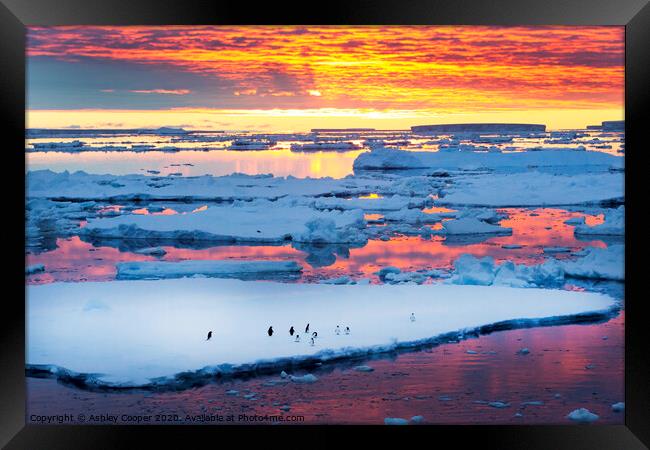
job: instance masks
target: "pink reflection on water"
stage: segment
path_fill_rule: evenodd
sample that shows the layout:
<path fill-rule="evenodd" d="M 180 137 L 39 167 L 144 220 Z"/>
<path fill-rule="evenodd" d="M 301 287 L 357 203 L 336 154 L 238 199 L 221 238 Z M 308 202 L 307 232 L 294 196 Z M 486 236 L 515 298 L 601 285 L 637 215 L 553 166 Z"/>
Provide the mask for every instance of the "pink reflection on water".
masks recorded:
<path fill-rule="evenodd" d="M 478 257 L 491 256 L 498 262 L 509 260 L 519 264 L 539 264 L 549 256 L 543 253 L 543 248 L 549 246 L 567 247 L 576 250 L 589 246 L 606 247 L 605 243 L 599 240 L 581 241 L 574 238 L 573 227 L 562 223 L 567 219 L 586 215 L 558 209 L 546 208 L 531 210 L 511 208 L 501 210 L 510 216 L 500 224 L 513 229 L 512 235 L 493 237 L 482 242 L 458 245 L 447 242 L 443 235 L 427 239 L 417 236 L 395 236 L 390 241 L 370 240 L 363 248 L 351 248 L 348 255 L 337 254 L 336 259 L 333 263 L 324 267 L 314 267 L 307 261 L 308 253 L 294 248 L 289 245 L 273 246 L 226 245 L 200 249 L 177 248 L 170 246 L 163 247 L 167 253 L 161 259 L 166 261 L 231 259 L 256 260 L 295 260 L 303 266 L 303 281 L 348 275 L 354 278 L 371 278 L 374 282 L 378 282 L 375 272 L 386 266 L 395 266 L 404 271 L 426 270 L 436 268 L 451 268 L 455 260 L 462 254 L 470 254 Z M 46 283 L 59 280 L 72 281 L 92 280 L 97 281 L 114 279 L 116 273 L 115 264 L 124 261 L 156 260 L 156 258 L 131 252 L 123 252 L 113 247 L 105 246 L 94 247 L 77 237 L 57 240 L 57 249 L 37 255 L 28 254 L 28 264 L 43 263 L 46 268 L 46 274 L 36 274 L 28 277 L 28 283 Z M 521 249 L 506 249 L 501 246 L 508 244 L 521 244 Z M 594 225 L 603 219 L 596 216 L 585 216 Z M 568 254 L 556 254 L 557 258 L 566 258 Z M 332 251 L 338 251 L 337 247 L 332 247 Z"/>
<path fill-rule="evenodd" d="M 179 213 L 175 210 L 170 208 L 165 208 L 161 211 L 150 212 L 148 208 L 138 208 L 140 209 L 135 209 L 131 212 L 134 214 L 143 215 L 174 215 Z"/>
<path fill-rule="evenodd" d="M 613 412 L 610 405 L 624 400 L 624 311 L 618 317 L 601 324 L 559 326 L 503 331 L 418 352 L 404 353 L 393 358 L 358 362 L 372 367 L 374 372 L 360 372 L 339 366 L 331 370 L 326 367 L 312 371 L 319 379 L 313 384 L 289 383 L 269 386 L 268 381 L 280 379 L 278 375 L 216 383 L 184 391 L 147 394 L 136 392 L 107 394 L 82 391 L 48 380 L 27 378 L 28 414 L 48 414 L 53 403 L 75 413 L 148 414 L 152 411 L 184 414 L 278 414 L 304 415 L 306 424 L 325 423 L 383 424 L 384 418 L 424 416 L 426 423 L 445 424 L 572 424 L 565 416 L 574 409 L 585 407 L 601 416 L 596 424 L 622 424 L 625 414 Z M 509 405 L 504 408 L 494 408 L 485 403 L 501 400 Z M 531 350 L 526 356 L 517 353 L 523 346 Z M 247 392 L 255 392 L 255 400 L 243 398 Z M 226 395 L 229 389 L 239 390 L 239 396 Z M 289 413 L 280 409 L 280 405 L 289 405 Z"/>

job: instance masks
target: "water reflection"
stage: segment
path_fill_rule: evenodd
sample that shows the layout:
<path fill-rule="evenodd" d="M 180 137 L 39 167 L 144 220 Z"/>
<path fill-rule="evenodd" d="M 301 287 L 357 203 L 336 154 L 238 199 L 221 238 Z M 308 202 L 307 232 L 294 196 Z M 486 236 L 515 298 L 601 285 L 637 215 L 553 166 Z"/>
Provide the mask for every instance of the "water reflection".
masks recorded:
<path fill-rule="evenodd" d="M 28 264 L 43 263 L 47 272 L 28 276 L 28 283 L 44 283 L 56 281 L 114 280 L 116 262 L 156 260 L 156 257 L 139 254 L 134 251 L 148 247 L 161 246 L 167 253 L 159 259 L 167 261 L 231 259 L 256 260 L 295 260 L 305 267 L 300 281 L 306 282 L 346 275 L 355 278 L 370 278 L 374 282 L 380 282 L 374 273 L 383 267 L 394 266 L 406 271 L 451 268 L 455 260 L 462 254 L 471 254 L 478 257 L 490 256 L 499 262 L 509 260 L 519 264 L 539 264 L 550 256 L 544 253 L 544 247 L 567 247 L 575 251 L 588 246 L 605 247 L 606 243 L 599 239 L 579 240 L 573 235 L 573 227 L 565 224 L 566 219 L 585 216 L 588 224 L 602 223 L 602 216 L 551 208 L 525 209 L 517 207 L 498 210 L 508 216 L 500 224 L 513 229 L 512 235 L 495 237 L 483 236 L 481 242 L 460 242 L 440 236 L 427 237 L 395 235 L 388 240 L 369 240 L 365 245 L 356 248 L 344 245 L 320 245 L 292 243 L 273 245 L 219 245 L 208 242 L 194 242 L 185 244 L 174 240 L 157 240 L 97 239 L 86 242 L 77 236 L 56 239 L 56 249 L 37 254 L 27 253 Z M 571 257 L 569 253 L 553 255 L 557 258 Z M 506 248 L 516 243 L 520 248 Z"/>
<path fill-rule="evenodd" d="M 624 400 L 624 334 L 625 312 L 615 318 L 600 324 L 555 326 L 498 332 L 461 342 L 364 362 L 373 368 L 374 372 L 358 372 L 347 366 L 312 371 L 319 378 L 315 384 L 274 383 L 278 376 L 268 376 L 210 384 L 181 392 L 150 393 L 134 392 L 109 394 L 83 391 L 61 385 L 52 380 L 27 378 L 28 414 L 46 414 L 53 403 L 72 413 L 148 414 L 152 411 L 172 411 L 181 415 L 216 414 L 303 414 L 307 423 L 337 423 L 382 424 L 385 417 L 401 417 L 424 416 L 426 424 L 571 424 L 565 417 L 573 409 L 584 407 L 600 415 L 599 424 L 623 424 L 625 414 L 613 412 L 610 405 Z M 499 400 L 507 404 L 506 408 L 493 408 L 486 403 Z M 523 356 L 516 352 L 523 347 L 530 348 L 530 354 Z M 230 389 L 239 390 L 240 396 L 226 395 Z M 254 402 L 243 395 L 255 392 Z M 283 405 L 291 407 L 289 413 L 279 408 Z"/>

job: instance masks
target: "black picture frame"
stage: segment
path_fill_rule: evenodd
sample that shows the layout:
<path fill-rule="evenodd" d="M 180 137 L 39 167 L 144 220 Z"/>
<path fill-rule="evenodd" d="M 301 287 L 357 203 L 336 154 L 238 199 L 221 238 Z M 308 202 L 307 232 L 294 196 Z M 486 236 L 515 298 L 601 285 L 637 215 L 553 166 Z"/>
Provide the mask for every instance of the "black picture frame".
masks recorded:
<path fill-rule="evenodd" d="M 223 432 L 246 433 L 262 430 L 266 434 L 267 444 L 279 444 L 291 433 L 292 446 L 337 437 L 342 427 L 238 427 L 56 426 L 25 425 L 25 367 L 24 268 L 17 262 L 24 259 L 24 215 L 17 213 L 24 205 L 24 192 L 16 186 L 24 186 L 25 164 L 24 156 L 25 102 L 25 25 L 34 25 L 277 24 L 354 24 L 573 25 L 624 25 L 626 30 L 625 114 L 626 124 L 626 204 L 626 227 L 625 426 L 485 426 L 371 427 L 373 436 L 403 439 L 412 433 L 427 435 L 434 446 L 444 438 L 453 439 L 455 448 L 475 439 L 482 447 L 495 448 L 561 449 L 598 448 L 635 449 L 650 446 L 650 376 L 646 348 L 649 341 L 644 305 L 647 301 L 638 288 L 644 267 L 637 259 L 643 251 L 636 246 L 641 220 L 640 194 L 644 129 L 643 114 L 650 105 L 648 83 L 650 78 L 650 6 L 647 0 L 511 0 L 341 1 L 294 4 L 188 0 L 115 0 L 96 2 L 80 0 L 2 0 L 0 7 L 1 88 L 5 152 L 3 186 L 7 194 L 3 235 L 10 262 L 3 286 L 9 286 L 3 300 L 0 419 L 0 444 L 9 448 L 95 448 L 134 447 L 134 438 L 146 438 L 149 445 L 154 439 L 189 447 L 189 440 L 197 436 L 223 439 Z"/>

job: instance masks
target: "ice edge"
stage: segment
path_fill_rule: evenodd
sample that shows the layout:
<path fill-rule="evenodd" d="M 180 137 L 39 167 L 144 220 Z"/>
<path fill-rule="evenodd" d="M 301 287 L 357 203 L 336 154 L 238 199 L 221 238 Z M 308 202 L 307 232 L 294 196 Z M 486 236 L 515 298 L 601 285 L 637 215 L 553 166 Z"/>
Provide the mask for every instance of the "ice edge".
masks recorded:
<path fill-rule="evenodd" d="M 52 378 L 64 384 L 90 391 L 124 391 L 131 390 L 162 391 L 179 391 L 203 386 L 215 381 L 239 378 L 249 378 L 276 373 L 282 370 L 310 369 L 326 363 L 330 364 L 379 358 L 383 355 L 407 352 L 478 337 L 499 331 L 538 327 L 596 323 L 608 320 L 621 310 L 621 304 L 615 300 L 613 305 L 605 309 L 574 314 L 533 319 L 512 319 L 476 327 L 461 329 L 414 341 L 396 342 L 392 344 L 358 348 L 349 347 L 339 351 L 325 350 L 313 355 L 285 357 L 271 360 L 260 360 L 256 362 L 236 365 L 225 363 L 213 366 L 207 366 L 197 370 L 180 372 L 171 376 L 152 378 L 147 384 L 111 383 L 98 379 L 103 374 L 93 373 L 78 373 L 59 366 L 47 364 L 26 364 L 26 376 L 34 378 Z"/>

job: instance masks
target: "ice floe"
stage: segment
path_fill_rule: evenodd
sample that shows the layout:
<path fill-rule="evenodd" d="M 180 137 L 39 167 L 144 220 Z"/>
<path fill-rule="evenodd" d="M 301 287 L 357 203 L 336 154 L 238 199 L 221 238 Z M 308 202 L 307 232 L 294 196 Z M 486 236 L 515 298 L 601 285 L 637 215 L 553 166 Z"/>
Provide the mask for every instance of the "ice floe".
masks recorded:
<path fill-rule="evenodd" d="M 228 277 L 237 278 L 250 276 L 259 277 L 272 275 L 295 274 L 301 272 L 302 267 L 294 261 L 261 261 L 247 260 L 243 261 L 231 260 L 189 260 L 180 262 L 152 261 L 124 262 L 117 264 L 117 279 L 157 279 L 189 277 L 199 275 L 214 277 Z"/>
<path fill-rule="evenodd" d="M 594 204 L 623 201 L 624 195 L 623 174 L 604 172 L 597 175 L 589 174 L 557 175 L 533 171 L 526 173 L 496 174 L 465 176 L 461 178 L 456 178 L 452 184 L 442 192 L 437 204 L 457 206 L 482 206 L 505 207 L 530 206 L 552 206 Z"/>
<path fill-rule="evenodd" d="M 376 192 L 383 187 L 390 185 L 390 181 L 375 178 L 351 177 L 341 179 L 317 178 L 274 177 L 270 175 L 255 175 L 235 174 L 218 177 L 208 175 L 192 177 L 160 177 L 141 175 L 96 175 L 79 171 L 72 173 L 66 171 L 58 173 L 47 170 L 40 170 L 27 172 L 27 197 L 32 198 L 44 198 L 64 200 L 196 200 L 222 201 L 264 199 L 274 200 L 289 195 L 315 196 L 328 195 L 350 195 Z"/>
<path fill-rule="evenodd" d="M 363 230 L 366 226 L 362 210 L 340 211 L 319 211 L 306 207 L 279 206 L 268 203 L 254 207 L 236 206 L 213 207 L 190 214 L 162 215 L 124 215 L 116 217 L 90 219 L 84 228 L 80 229 L 80 233 L 90 238 L 175 239 L 181 241 L 265 242 L 267 243 L 289 241 L 315 243 L 343 243 L 366 242 L 366 237 Z"/>
<path fill-rule="evenodd" d="M 279 371 L 311 364 L 429 345 L 487 331 L 494 325 L 499 329 L 570 322 L 574 318 L 607 318 L 619 307 L 615 300 L 603 294 L 554 290 L 445 285 L 349 285 L 295 284 L 203 278 L 185 278 L 172 280 L 57 283 L 27 287 L 27 373 L 48 374 L 83 385 L 181 387 L 222 376 Z M 312 347 L 306 338 L 297 342 L 287 334 L 278 332 L 269 338 L 266 331 L 271 324 L 277 331 L 308 324 L 319 334 Z M 355 333 L 337 335 L 333 331 L 337 324 L 347 324 Z M 101 302 L 105 307 L 86 309 L 89 303 Z M 205 341 L 206 330 L 213 330 L 212 340 Z M 408 320 L 413 311 L 417 316 L 416 323 Z"/>
<path fill-rule="evenodd" d="M 589 247 L 585 249 L 583 256 L 575 260 L 562 261 L 561 265 L 566 275 L 572 277 L 578 278 L 599 279 L 624 281 L 625 277 L 624 262 L 625 258 L 624 249 L 624 245 L 619 244 L 617 245 L 612 245 L 606 248 L 599 248 Z"/>
<path fill-rule="evenodd" d="M 454 269 L 447 282 L 454 284 L 503 285 L 517 287 L 559 287 L 569 278 L 578 278 L 624 281 L 624 245 L 613 245 L 607 248 L 586 248 L 583 256 L 576 259 L 559 261 L 554 259 L 550 259 L 541 264 L 535 265 L 516 264 L 510 261 L 506 261 L 498 265 L 492 257 L 477 258 L 469 254 L 461 255 L 454 263 Z"/>
<path fill-rule="evenodd" d="M 599 419 L 599 416 L 585 408 L 580 408 L 570 412 L 566 417 L 573 421 L 584 423 L 588 423 L 593 422 Z"/>
<path fill-rule="evenodd" d="M 549 167 L 564 168 L 571 166 L 585 170 L 604 170 L 623 167 L 623 158 L 599 152 L 578 152 L 571 150 L 549 150 L 506 153 L 476 152 L 469 151 L 437 152 L 417 152 L 389 149 L 379 147 L 359 155 L 355 160 L 353 166 L 355 170 L 417 169 L 424 168 L 461 170 L 485 168 L 518 169 L 522 170 L 532 167 Z"/>

